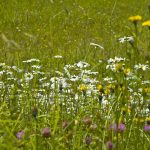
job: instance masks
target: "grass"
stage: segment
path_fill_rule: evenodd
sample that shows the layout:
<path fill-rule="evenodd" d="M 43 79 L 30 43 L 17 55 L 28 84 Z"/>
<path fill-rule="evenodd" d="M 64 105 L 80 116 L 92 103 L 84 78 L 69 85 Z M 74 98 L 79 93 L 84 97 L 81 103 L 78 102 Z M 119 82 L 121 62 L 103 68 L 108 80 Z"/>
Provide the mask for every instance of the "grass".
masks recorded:
<path fill-rule="evenodd" d="M 126 150 L 146 150 L 150 148 L 150 81 L 150 69 L 149 65 L 150 55 L 149 49 L 150 45 L 149 27 L 143 27 L 142 22 L 149 19 L 150 15 L 148 7 L 149 1 L 145 0 L 137 2 L 136 0 L 127 0 L 97 1 L 89 0 L 85 1 L 81 0 L 61 1 L 53 0 L 33 1 L 25 0 L 1 0 L 0 9 L 0 38 L 0 96 L 0 149 L 4 150 L 10 149 L 14 150 L 19 149 L 47 150 L 52 149 L 62 149 L 79 150 L 90 149 L 103 150 L 107 149 Z M 136 22 L 136 30 L 134 23 L 128 20 L 129 16 L 142 15 L 142 20 Z"/>

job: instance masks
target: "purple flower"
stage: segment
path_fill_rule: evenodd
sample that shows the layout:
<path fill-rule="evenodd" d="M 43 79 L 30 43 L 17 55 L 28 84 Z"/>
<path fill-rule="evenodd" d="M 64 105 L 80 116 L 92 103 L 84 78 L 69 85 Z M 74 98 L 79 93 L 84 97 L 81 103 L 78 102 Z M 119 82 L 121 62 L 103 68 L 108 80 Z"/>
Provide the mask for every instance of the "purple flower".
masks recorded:
<path fill-rule="evenodd" d="M 126 130 L 125 124 L 121 123 L 118 125 L 118 132 L 124 132 L 125 128 Z"/>
<path fill-rule="evenodd" d="M 19 132 L 17 132 L 16 137 L 19 139 L 17 140 L 22 140 L 23 134 L 24 136 L 24 131 L 23 130 Z"/>
<path fill-rule="evenodd" d="M 42 136 L 46 138 L 49 138 L 51 135 L 51 131 L 49 127 L 45 127 L 47 128 L 42 129 Z"/>
<path fill-rule="evenodd" d="M 117 130 L 117 124 L 111 124 L 110 126 L 110 130 L 118 131 Z"/>
<path fill-rule="evenodd" d="M 150 131 L 150 125 L 145 125 L 144 128 L 145 131 Z"/>
<path fill-rule="evenodd" d="M 85 138 L 85 142 L 87 145 L 91 145 L 89 144 L 93 141 L 92 140 L 90 137 L 87 137 Z"/>
<path fill-rule="evenodd" d="M 108 150 L 112 150 L 113 148 L 113 143 L 110 141 L 109 141 L 106 143 L 108 147 Z"/>
<path fill-rule="evenodd" d="M 110 125 L 110 129 L 115 131 L 118 132 L 124 132 L 125 128 L 126 130 L 125 124 L 121 123 L 117 125 L 119 126 L 117 126 L 116 122 L 115 124 Z"/>

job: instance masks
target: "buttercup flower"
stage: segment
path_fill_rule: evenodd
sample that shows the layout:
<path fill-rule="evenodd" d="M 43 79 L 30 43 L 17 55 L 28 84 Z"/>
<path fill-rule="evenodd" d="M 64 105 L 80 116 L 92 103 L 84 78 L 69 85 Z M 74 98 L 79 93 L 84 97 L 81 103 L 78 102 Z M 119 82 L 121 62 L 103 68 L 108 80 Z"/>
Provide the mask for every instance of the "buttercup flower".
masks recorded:
<path fill-rule="evenodd" d="M 142 17 L 138 15 L 134 16 L 132 16 L 127 19 L 135 24 L 139 21 L 142 20 Z"/>

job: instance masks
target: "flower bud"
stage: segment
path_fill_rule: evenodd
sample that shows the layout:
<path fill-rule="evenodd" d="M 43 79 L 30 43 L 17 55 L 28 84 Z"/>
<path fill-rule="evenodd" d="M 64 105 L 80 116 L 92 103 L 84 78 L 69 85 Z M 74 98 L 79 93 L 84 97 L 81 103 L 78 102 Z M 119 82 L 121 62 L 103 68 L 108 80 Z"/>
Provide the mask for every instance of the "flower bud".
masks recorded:
<path fill-rule="evenodd" d="M 36 119 L 38 112 L 38 110 L 35 106 L 32 110 L 32 114 Z"/>
<path fill-rule="evenodd" d="M 92 121 L 92 118 L 87 116 L 88 117 L 86 117 L 82 120 L 85 125 L 91 125 Z"/>
<path fill-rule="evenodd" d="M 108 150 L 112 150 L 113 148 L 113 143 L 110 141 L 109 141 L 106 143 L 108 147 Z"/>
<path fill-rule="evenodd" d="M 90 145 L 92 141 L 91 137 L 86 137 L 85 140 L 86 145 Z"/>
<path fill-rule="evenodd" d="M 68 126 L 68 122 L 67 121 L 63 121 L 62 126 L 63 130 L 64 129 Z"/>
<path fill-rule="evenodd" d="M 92 131 L 96 131 L 97 129 L 97 124 L 92 124 L 90 127 L 90 128 Z"/>
<path fill-rule="evenodd" d="M 51 131 L 49 127 L 47 127 L 41 130 L 43 131 L 41 132 L 43 137 L 48 138 L 51 136 Z"/>

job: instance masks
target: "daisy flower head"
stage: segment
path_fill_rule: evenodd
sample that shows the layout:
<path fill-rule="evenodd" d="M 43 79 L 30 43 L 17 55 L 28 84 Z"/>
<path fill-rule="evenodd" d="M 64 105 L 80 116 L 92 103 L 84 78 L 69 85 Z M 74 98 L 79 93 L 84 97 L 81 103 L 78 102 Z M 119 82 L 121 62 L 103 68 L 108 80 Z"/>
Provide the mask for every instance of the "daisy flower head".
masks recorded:
<path fill-rule="evenodd" d="M 25 81 L 28 82 L 33 79 L 33 74 L 31 73 L 25 73 L 24 78 L 25 76 Z"/>

